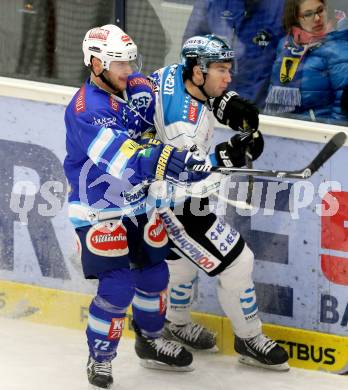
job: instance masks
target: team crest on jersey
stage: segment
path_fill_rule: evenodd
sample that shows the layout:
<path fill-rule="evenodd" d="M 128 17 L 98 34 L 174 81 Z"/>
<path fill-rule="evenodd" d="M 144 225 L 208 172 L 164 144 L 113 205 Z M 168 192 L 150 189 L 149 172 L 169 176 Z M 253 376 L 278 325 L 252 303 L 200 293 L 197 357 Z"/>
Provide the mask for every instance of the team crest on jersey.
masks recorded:
<path fill-rule="evenodd" d="M 147 243 L 151 246 L 157 248 L 165 246 L 168 242 L 168 237 L 162 220 L 158 214 L 153 214 L 149 222 L 145 225 L 144 232 L 144 238 Z"/>
<path fill-rule="evenodd" d="M 114 257 L 123 256 L 129 253 L 127 238 L 127 231 L 124 225 L 118 220 L 109 220 L 92 226 L 88 232 L 86 238 L 86 244 L 89 250 L 93 253 L 100 256 L 110 257 Z"/>
<path fill-rule="evenodd" d="M 112 318 L 112 319 L 108 335 L 108 340 L 118 340 L 121 338 L 124 327 L 125 322 L 125 318 Z"/>

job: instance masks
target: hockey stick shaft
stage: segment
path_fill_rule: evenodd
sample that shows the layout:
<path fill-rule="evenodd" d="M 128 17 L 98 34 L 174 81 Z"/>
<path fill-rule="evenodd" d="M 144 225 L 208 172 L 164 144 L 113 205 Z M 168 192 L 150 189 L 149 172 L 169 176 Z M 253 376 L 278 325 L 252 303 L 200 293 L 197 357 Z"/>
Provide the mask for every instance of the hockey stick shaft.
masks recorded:
<path fill-rule="evenodd" d="M 343 132 L 339 132 L 333 136 L 308 166 L 300 170 L 288 171 L 272 170 L 258 169 L 238 168 L 230 167 L 232 168 L 220 167 L 221 166 L 215 167 L 207 165 L 193 165 L 190 170 L 202 172 L 218 172 L 224 174 L 232 174 L 246 176 L 244 175 L 267 177 L 285 178 L 306 179 L 310 177 L 338 150 L 343 146 L 348 136 Z"/>

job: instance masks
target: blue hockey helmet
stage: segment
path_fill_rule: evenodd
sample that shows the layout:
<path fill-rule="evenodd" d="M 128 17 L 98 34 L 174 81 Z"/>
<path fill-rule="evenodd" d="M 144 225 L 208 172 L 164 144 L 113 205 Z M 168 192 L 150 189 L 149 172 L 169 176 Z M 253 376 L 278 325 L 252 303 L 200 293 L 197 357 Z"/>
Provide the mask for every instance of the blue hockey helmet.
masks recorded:
<path fill-rule="evenodd" d="M 208 72 L 209 64 L 215 62 L 229 62 L 234 63 L 235 53 L 224 40 L 213 34 L 192 37 L 184 42 L 181 52 L 181 62 L 187 72 L 192 72 L 193 66 L 198 65 L 204 74 Z"/>

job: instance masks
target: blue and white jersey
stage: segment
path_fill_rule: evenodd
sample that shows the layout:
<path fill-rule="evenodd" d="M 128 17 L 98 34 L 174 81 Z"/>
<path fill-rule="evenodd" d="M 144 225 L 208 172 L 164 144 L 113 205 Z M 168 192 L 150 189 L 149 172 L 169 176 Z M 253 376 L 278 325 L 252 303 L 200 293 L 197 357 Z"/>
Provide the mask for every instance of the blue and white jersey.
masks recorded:
<path fill-rule="evenodd" d="M 163 147 L 162 145 L 154 146 L 149 144 L 143 145 L 140 139 L 142 134 L 153 125 L 154 98 L 151 84 L 142 75 L 136 74 L 129 77 L 128 86 L 123 98 L 111 94 L 101 89 L 87 80 L 75 95 L 66 109 L 65 118 L 67 132 L 66 137 L 66 143 L 67 155 L 64 162 L 65 173 L 70 186 L 69 197 L 69 217 L 75 227 L 84 226 L 94 223 L 99 220 L 117 217 L 125 214 L 130 215 L 145 213 L 146 187 L 142 184 L 148 179 L 153 179 L 156 163 Z"/>
<path fill-rule="evenodd" d="M 200 101 L 195 99 L 186 91 L 182 75 L 182 65 L 175 64 L 161 69 L 151 75 L 150 79 L 154 82 L 157 89 L 156 98 L 155 116 L 154 120 L 157 134 L 157 136 L 162 142 L 171 144 L 174 146 L 189 149 L 195 144 L 204 159 L 212 145 L 213 130 L 215 119 L 213 113 L 208 106 Z"/>
<path fill-rule="evenodd" d="M 154 119 L 157 137 L 161 142 L 170 144 L 176 147 L 181 148 L 190 149 L 193 145 L 197 148 L 194 154 L 200 159 L 205 160 L 210 163 L 208 155 L 212 145 L 214 128 L 215 121 L 215 117 L 210 107 L 209 103 L 206 104 L 194 98 L 187 92 L 183 79 L 183 67 L 179 64 L 174 64 L 163 68 L 153 73 L 149 78 L 154 83 L 156 91 L 156 96 L 155 115 Z M 197 197 L 205 197 L 219 188 L 221 180 L 227 177 L 217 173 L 213 173 L 206 179 L 193 184 L 186 188 L 186 195 Z"/>

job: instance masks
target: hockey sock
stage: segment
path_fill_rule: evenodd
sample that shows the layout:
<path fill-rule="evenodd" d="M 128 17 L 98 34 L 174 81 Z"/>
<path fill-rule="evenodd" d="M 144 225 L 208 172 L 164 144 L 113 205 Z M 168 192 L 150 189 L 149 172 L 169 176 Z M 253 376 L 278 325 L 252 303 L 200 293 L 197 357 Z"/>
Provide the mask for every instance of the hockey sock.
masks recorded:
<path fill-rule="evenodd" d="M 164 261 L 154 266 L 141 269 L 137 269 L 133 271 L 136 283 L 136 289 L 132 307 L 134 320 L 143 335 L 152 338 L 160 337 L 164 325 L 166 309 L 166 292 L 169 277 L 167 264 Z"/>

